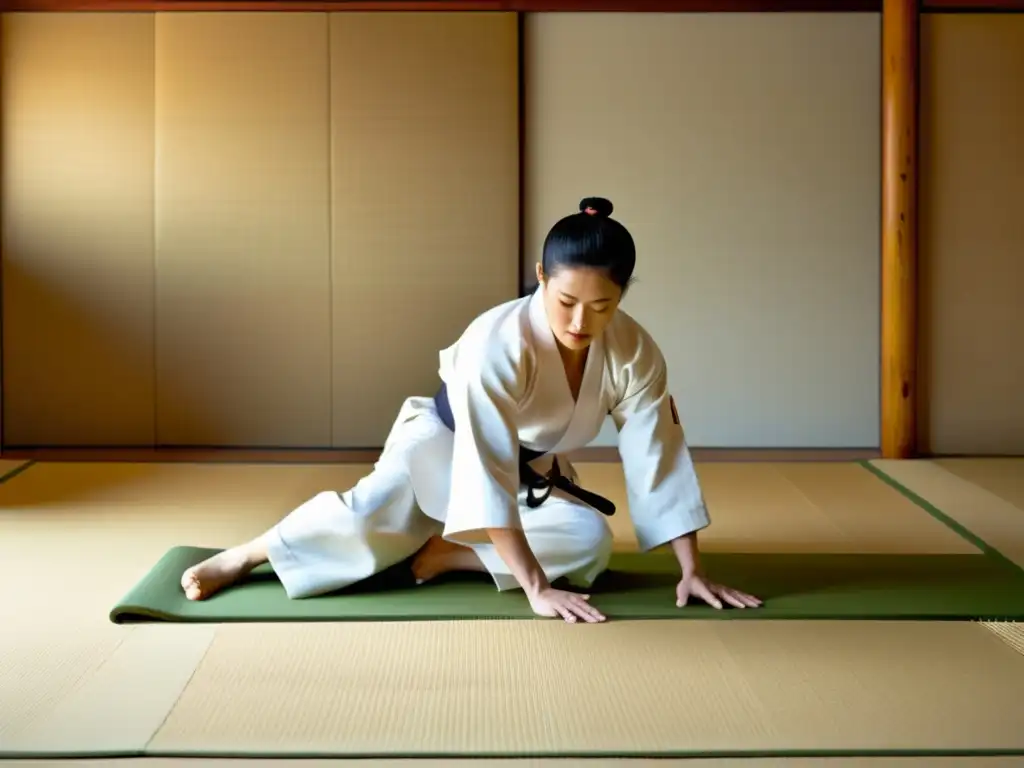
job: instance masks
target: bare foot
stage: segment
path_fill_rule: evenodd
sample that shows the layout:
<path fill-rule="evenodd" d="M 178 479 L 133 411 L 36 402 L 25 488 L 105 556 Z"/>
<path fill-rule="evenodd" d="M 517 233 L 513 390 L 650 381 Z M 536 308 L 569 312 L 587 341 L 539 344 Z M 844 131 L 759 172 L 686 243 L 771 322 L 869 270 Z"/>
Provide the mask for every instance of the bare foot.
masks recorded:
<path fill-rule="evenodd" d="M 454 571 L 483 571 L 484 567 L 474 551 L 467 547 L 447 541 L 439 536 L 433 536 L 414 558 L 410 568 L 418 583 L 423 583 L 443 574 Z"/>
<path fill-rule="evenodd" d="M 188 600 L 202 600 L 237 581 L 259 564 L 259 559 L 253 557 L 249 545 L 226 550 L 186 570 L 181 579 L 181 585 Z"/>

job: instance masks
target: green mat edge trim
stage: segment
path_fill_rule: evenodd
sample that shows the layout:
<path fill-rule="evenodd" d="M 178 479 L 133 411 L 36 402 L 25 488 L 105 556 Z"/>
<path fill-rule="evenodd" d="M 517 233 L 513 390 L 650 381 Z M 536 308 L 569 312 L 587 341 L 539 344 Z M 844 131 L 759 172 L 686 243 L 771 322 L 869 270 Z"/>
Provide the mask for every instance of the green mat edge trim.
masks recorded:
<path fill-rule="evenodd" d="M 746 758 L 751 759 L 798 758 L 915 757 L 995 757 L 1024 756 L 1024 747 L 943 749 L 921 748 L 864 749 L 850 748 L 824 749 L 682 750 L 629 750 L 497 751 L 493 752 L 472 750 L 464 752 L 400 751 L 392 752 L 300 751 L 180 750 L 147 749 L 62 751 L 0 751 L 0 760 L 23 759 L 110 759 L 114 758 L 193 759 L 326 760 L 402 760 L 423 759 L 470 760 L 493 759 L 637 759 L 694 758 L 713 759 Z"/>
<path fill-rule="evenodd" d="M 12 479 L 26 471 L 37 463 L 36 459 L 25 460 L 25 463 L 15 468 L 0 476 L 0 484 Z"/>
<path fill-rule="evenodd" d="M 983 539 L 923 497 L 913 491 L 867 460 L 862 460 L 857 463 L 912 502 L 931 516 L 977 548 L 986 556 L 1020 572 L 1024 572 L 1024 567 L 1019 565 Z"/>

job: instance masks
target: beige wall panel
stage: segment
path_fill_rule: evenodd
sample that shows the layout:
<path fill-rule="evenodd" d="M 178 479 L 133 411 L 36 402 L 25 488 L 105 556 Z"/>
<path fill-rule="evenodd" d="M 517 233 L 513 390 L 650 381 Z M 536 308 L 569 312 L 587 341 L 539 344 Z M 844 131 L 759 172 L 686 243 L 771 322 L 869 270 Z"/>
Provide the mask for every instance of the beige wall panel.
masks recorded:
<path fill-rule="evenodd" d="M 698 446 L 873 447 L 879 443 L 879 351 L 880 17 L 876 14 L 573 14 L 532 14 L 527 25 L 527 262 L 532 271 L 548 227 L 588 194 L 612 198 L 618 218 L 632 230 L 638 246 L 638 280 L 623 306 L 652 331 L 668 359 L 671 383 L 692 443 Z M 599 442 L 614 443 L 614 431 L 608 427 Z"/>
<path fill-rule="evenodd" d="M 452 342 L 475 314 L 518 295 L 518 142 L 516 22 L 515 14 L 481 13 L 343 13 L 331 15 L 331 37 L 334 410 L 334 445 L 344 447 L 381 446 L 404 398 L 412 394 L 432 395 L 437 386 L 438 350 Z"/>
<path fill-rule="evenodd" d="M 330 442 L 330 325 L 328 28 L 324 14 L 170 13 L 158 15 L 156 30 L 157 175 L 156 179 L 158 438 L 164 444 L 268 446 L 327 446 Z"/>
<path fill-rule="evenodd" d="M 3 333 L 4 439 L 6 446 L 152 444 L 154 434 L 153 317 L 153 16 L 148 14 L 46 14 L 5 14 L 3 21 Z"/>
<path fill-rule="evenodd" d="M 979 453 L 1024 454 L 1024 15 L 933 15 L 922 18 L 920 230 L 921 280 L 921 319 L 922 449 L 940 453 Z"/>

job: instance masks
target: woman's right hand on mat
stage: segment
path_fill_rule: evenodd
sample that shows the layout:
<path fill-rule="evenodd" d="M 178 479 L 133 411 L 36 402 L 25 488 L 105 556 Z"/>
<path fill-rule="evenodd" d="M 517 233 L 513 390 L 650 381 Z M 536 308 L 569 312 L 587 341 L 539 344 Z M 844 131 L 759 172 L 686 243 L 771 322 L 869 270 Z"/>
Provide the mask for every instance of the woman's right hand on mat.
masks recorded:
<path fill-rule="evenodd" d="M 548 617 L 561 617 L 568 623 L 574 623 L 580 620 L 590 623 L 596 623 L 605 621 L 606 617 L 602 614 L 589 603 L 590 596 L 547 587 L 529 597 L 531 607 L 537 615 Z"/>

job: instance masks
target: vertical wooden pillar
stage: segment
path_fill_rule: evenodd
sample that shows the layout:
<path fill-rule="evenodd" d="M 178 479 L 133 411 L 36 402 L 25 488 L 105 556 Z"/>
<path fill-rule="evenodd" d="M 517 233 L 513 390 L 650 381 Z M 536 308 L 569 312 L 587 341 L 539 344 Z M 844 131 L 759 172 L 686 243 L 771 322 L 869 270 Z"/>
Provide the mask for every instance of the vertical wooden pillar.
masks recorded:
<path fill-rule="evenodd" d="M 0 216 L 0 456 L 4 455 L 4 443 L 3 416 L 4 412 L 3 361 L 3 263 L 4 256 L 2 244 L 3 240 L 3 231 L 2 216 Z M 0 9 L 0 134 L 2 134 L 3 124 L 4 79 L 3 63 L 4 53 L 3 48 L 6 36 L 7 14 Z M 5 171 L 5 160 L 4 153 L 0 150 L 0 179 Z M 0 191 L 0 211 L 3 206 L 2 191 Z"/>
<path fill-rule="evenodd" d="M 882 43 L 883 141 L 882 178 L 881 309 L 881 451 L 884 458 L 911 458 L 917 451 L 917 249 L 918 19 L 918 0 L 883 0 Z"/>

